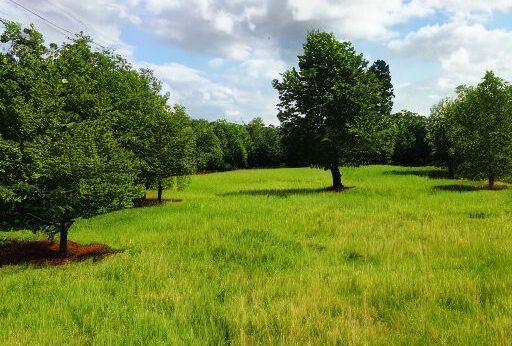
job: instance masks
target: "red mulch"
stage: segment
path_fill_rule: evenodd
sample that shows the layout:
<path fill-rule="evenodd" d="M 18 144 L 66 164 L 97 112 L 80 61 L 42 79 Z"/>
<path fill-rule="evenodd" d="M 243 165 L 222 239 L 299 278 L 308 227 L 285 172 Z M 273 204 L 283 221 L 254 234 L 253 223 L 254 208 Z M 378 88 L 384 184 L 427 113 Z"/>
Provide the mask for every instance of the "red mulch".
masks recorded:
<path fill-rule="evenodd" d="M 59 265 L 63 265 L 72 262 L 78 262 L 90 259 L 94 262 L 100 260 L 106 256 L 117 252 L 106 245 L 98 244 L 81 245 L 74 242 L 68 242 L 68 256 L 64 257 L 59 255 L 59 244 L 56 242 L 45 240 L 32 241 L 8 240 L 4 242 L 0 242 L 0 267 L 7 265 L 40 265 L 38 266 L 48 265 L 52 266 Z"/>

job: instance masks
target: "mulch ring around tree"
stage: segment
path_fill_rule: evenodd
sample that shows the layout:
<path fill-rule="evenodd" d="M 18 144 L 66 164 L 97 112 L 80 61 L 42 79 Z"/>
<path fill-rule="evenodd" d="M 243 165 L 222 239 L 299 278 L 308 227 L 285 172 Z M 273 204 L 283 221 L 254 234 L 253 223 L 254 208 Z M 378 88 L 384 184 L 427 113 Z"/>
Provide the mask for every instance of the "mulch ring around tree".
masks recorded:
<path fill-rule="evenodd" d="M 0 267 L 8 265 L 24 265 L 47 266 L 55 266 L 62 265 L 74 262 L 79 262 L 91 259 L 95 262 L 101 260 L 106 256 L 120 252 L 102 244 L 95 244 L 83 245 L 69 241 L 68 244 L 68 256 L 64 257 L 59 255 L 59 242 L 44 240 L 31 241 L 21 240 L 7 240 L 5 241 L 0 241 Z"/>

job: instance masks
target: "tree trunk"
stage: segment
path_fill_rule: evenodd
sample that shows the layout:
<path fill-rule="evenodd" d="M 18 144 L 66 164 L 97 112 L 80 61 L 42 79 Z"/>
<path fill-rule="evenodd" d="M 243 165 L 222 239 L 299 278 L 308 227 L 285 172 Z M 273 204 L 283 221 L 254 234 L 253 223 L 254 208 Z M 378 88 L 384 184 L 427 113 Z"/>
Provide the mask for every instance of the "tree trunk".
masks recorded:
<path fill-rule="evenodd" d="M 331 170 L 333 185 L 332 187 L 334 191 L 339 191 L 343 189 L 344 187 L 341 181 L 341 173 L 337 164 L 333 164 L 332 166 L 331 164 Z"/>
<path fill-rule="evenodd" d="M 63 223 L 60 224 L 60 230 L 59 228 L 60 236 L 59 255 L 65 257 L 68 255 L 68 232 L 69 228 L 68 224 L 67 224 L 63 222 Z"/>
<path fill-rule="evenodd" d="M 158 182 L 158 202 L 161 203 L 162 203 L 162 199 L 163 189 L 162 182 L 160 179 Z"/>
<path fill-rule="evenodd" d="M 455 177 L 455 168 L 453 163 L 449 163 L 448 166 L 449 175 L 449 179 L 454 179 Z"/>
<path fill-rule="evenodd" d="M 488 179 L 488 185 L 491 190 L 494 186 L 495 180 L 494 166 L 492 161 L 490 164 L 489 162 Z"/>

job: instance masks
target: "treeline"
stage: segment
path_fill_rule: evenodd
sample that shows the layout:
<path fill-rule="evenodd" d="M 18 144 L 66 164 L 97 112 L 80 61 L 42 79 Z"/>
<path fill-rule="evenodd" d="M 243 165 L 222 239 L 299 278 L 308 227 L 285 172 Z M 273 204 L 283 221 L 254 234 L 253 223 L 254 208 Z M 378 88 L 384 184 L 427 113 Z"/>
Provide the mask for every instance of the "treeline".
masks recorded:
<path fill-rule="evenodd" d="M 432 107 L 430 117 L 425 117 L 406 111 L 391 115 L 388 123 L 394 134 L 393 150 L 388 162 L 399 165 L 434 165 L 446 168 L 450 178 L 486 179 L 490 188 L 494 187 L 496 180 L 510 180 L 512 175 L 512 85 L 488 70 L 479 84 L 472 86 L 461 85 L 457 88 L 454 97 L 446 98 Z"/>
<path fill-rule="evenodd" d="M 210 122 L 203 120 L 192 120 L 192 127 L 195 133 L 196 141 L 195 157 L 197 170 L 201 172 L 227 170 L 241 168 L 276 167 L 283 163 L 283 151 L 281 143 L 280 129 L 271 125 L 265 125 L 262 119 L 258 117 L 247 124 L 238 124 L 222 120 Z"/>

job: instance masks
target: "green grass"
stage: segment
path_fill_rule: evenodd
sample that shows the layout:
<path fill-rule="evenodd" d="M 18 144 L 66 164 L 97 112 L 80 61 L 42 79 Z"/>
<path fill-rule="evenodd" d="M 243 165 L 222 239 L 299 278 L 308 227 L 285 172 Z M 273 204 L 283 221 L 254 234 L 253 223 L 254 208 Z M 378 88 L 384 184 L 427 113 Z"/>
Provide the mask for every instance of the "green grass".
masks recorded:
<path fill-rule="evenodd" d="M 453 188 L 454 183 L 473 187 L 476 183 L 429 178 L 426 169 L 375 166 L 344 170 L 345 183 L 354 188 L 338 193 L 318 191 L 330 183 L 330 173 L 314 169 L 283 169 L 242 171 L 196 176 L 187 190 L 165 196 L 183 198 L 183 202 L 156 207 L 127 210 L 76 222 L 69 239 L 83 243 L 100 242 L 125 251 L 95 263 L 91 261 L 52 268 L 6 267 L 0 269 L 0 344 L 227 344 L 430 344 L 510 344 L 512 336 L 512 190 L 492 191 Z M 8 236 L 29 237 L 29 233 L 19 232 Z"/>

